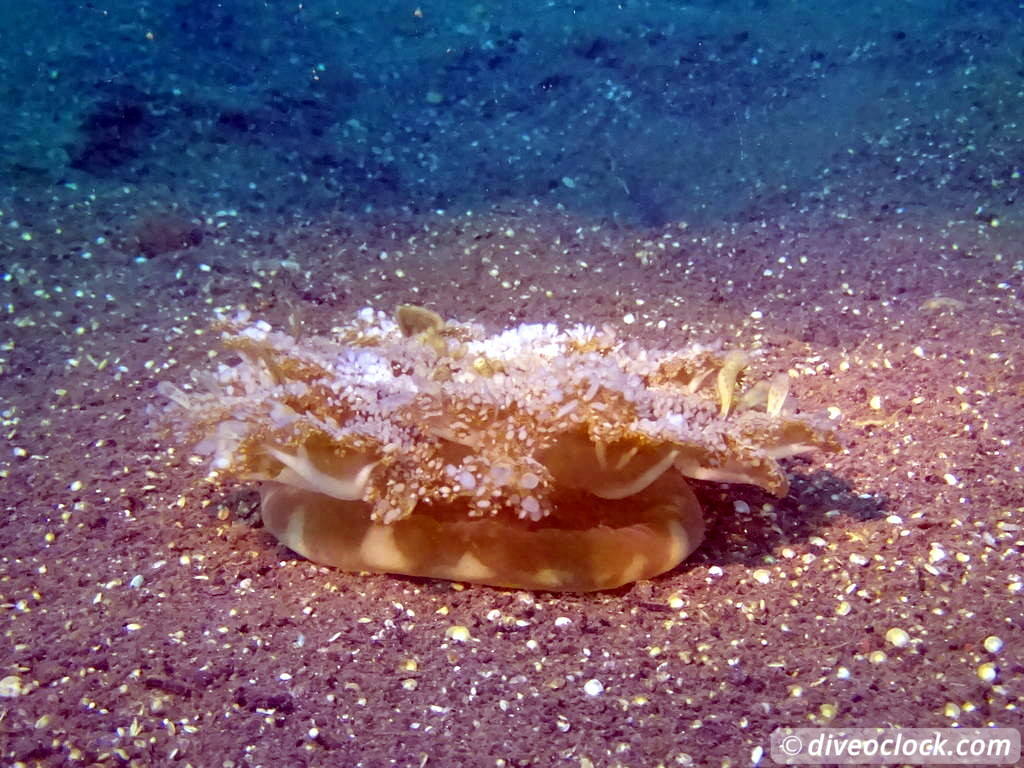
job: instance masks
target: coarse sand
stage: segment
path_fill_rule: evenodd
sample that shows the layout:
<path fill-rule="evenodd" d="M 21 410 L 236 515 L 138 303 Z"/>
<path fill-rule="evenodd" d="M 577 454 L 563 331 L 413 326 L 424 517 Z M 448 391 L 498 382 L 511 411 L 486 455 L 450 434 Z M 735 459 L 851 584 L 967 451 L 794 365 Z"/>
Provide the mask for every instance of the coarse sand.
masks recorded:
<path fill-rule="evenodd" d="M 768 761 L 768 736 L 779 726 L 1020 726 L 1024 678 L 1024 540 L 1021 231 L 923 209 L 897 213 L 780 212 L 714 229 L 672 223 L 646 231 L 531 206 L 458 213 L 337 215 L 285 225 L 233 217 L 205 220 L 202 234 L 141 260 L 96 234 L 118 224 L 54 198 L 60 232 L 23 240 L 0 282 L 4 440 L 0 532 L 0 762 L 5 765 L 256 766 L 741 766 Z M 274 324 L 319 334 L 365 305 L 389 310 L 404 301 L 497 329 L 519 322 L 608 323 L 626 336 L 666 345 L 720 339 L 754 351 L 758 375 L 789 371 L 800 407 L 828 413 L 844 438 L 843 451 L 788 460 L 793 491 L 778 501 L 751 487 L 694 483 L 709 520 L 708 540 L 671 574 L 608 593 L 582 595 L 523 592 L 399 577 L 338 572 L 301 560 L 261 529 L 252 488 L 214 485 L 186 447 L 162 443 L 149 426 L 158 381 L 186 381 L 189 369 L 208 367 L 220 348 L 210 325 L 215 308 L 245 307 Z"/>

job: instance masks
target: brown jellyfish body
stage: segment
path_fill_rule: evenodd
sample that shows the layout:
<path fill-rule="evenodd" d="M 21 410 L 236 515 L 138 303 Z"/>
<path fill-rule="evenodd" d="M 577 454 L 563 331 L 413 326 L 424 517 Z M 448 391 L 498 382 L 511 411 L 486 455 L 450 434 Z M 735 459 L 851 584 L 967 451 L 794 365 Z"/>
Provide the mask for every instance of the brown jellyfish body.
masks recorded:
<path fill-rule="evenodd" d="M 342 500 L 279 483 L 268 483 L 262 487 L 262 515 L 265 526 L 285 546 L 310 560 L 346 570 L 400 574 L 527 589 L 569 591 L 606 590 L 671 570 L 696 549 L 703 537 L 704 525 L 698 501 L 683 478 L 666 476 L 627 500 L 612 501 L 571 492 L 554 495 L 551 513 L 538 522 L 469 516 L 464 505 L 422 505 L 405 517 L 389 524 L 373 521 L 366 503 Z"/>
<path fill-rule="evenodd" d="M 166 416 L 174 432 L 199 440 L 196 451 L 207 455 L 218 474 L 260 483 L 264 526 L 284 545 L 312 561 L 344 569 L 455 580 L 514 588 L 580 592 L 613 588 L 672 570 L 699 546 L 705 529 L 700 507 L 686 479 L 750 483 L 782 496 L 789 488 L 778 458 L 837 445 L 829 426 L 787 410 L 788 376 L 743 386 L 747 354 L 695 348 L 682 352 L 628 348 L 607 332 L 581 326 L 564 332 L 551 325 L 525 325 L 490 337 L 476 325 L 447 322 L 429 310 L 403 305 L 394 320 L 366 309 L 333 337 L 298 340 L 242 315 L 226 322 L 226 342 L 242 360 L 198 379 L 191 392 L 163 383 L 160 390 L 170 401 Z"/>

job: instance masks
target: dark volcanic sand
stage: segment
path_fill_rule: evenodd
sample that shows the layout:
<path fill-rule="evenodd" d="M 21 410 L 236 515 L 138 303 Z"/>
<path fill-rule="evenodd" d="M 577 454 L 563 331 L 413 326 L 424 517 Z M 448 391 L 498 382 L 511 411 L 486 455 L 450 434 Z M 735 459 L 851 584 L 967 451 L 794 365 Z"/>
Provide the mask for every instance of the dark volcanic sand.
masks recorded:
<path fill-rule="evenodd" d="M 327 218 L 287 229 L 225 216 L 205 223 L 202 243 L 141 262 L 95 237 L 111 224 L 65 189 L 50 212 L 36 210 L 34 239 L 6 228 L 10 254 L 0 291 L 7 321 L 1 338 L 5 450 L 2 458 L 0 760 L 4 765 L 357 766 L 739 766 L 770 763 L 767 737 L 775 727 L 809 725 L 1020 726 L 1024 679 L 1022 430 L 1022 234 L 981 220 L 950 221 L 940 212 L 778 215 L 725 229 L 633 231 L 532 208 L 466 216 Z M 389 309 L 401 302 L 423 303 L 450 317 L 479 320 L 496 329 L 521 321 L 609 323 L 637 338 L 676 344 L 719 338 L 762 353 L 758 374 L 789 370 L 802 408 L 833 411 L 845 440 L 844 452 L 789 461 L 793 492 L 779 501 L 751 488 L 697 484 L 711 525 L 705 545 L 675 572 L 615 592 L 589 595 L 530 593 L 396 577 L 342 573 L 313 565 L 286 551 L 258 526 L 251 488 L 210 486 L 186 450 L 159 442 L 147 425 L 158 380 L 181 382 L 219 346 L 208 328 L 215 307 L 246 306 L 269 321 L 319 333 L 366 304 Z M 992 635 L 1003 641 L 994 654 L 983 643 Z"/>

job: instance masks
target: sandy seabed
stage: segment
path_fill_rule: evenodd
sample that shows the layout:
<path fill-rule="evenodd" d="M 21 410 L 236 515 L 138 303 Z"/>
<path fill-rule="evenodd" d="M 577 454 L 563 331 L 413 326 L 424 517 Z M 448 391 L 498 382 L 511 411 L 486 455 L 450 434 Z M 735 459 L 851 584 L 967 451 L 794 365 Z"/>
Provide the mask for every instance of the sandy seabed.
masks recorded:
<path fill-rule="evenodd" d="M 4 438 L 0 534 L 0 762 L 6 765 L 355 766 L 740 766 L 768 762 L 769 734 L 779 726 L 1020 726 L 1024 681 L 1024 494 L 1021 233 L 973 219 L 956 221 L 928 209 L 870 214 L 795 212 L 701 231 L 675 223 L 644 232 L 534 207 L 467 214 L 336 216 L 281 228 L 236 217 L 210 218 L 188 248 L 139 260 L 104 232 L 104 214 L 55 198 L 52 211 L 37 211 L 35 237 L 7 228 L 13 252 L 0 285 Z M 406 301 L 497 330 L 517 322 L 609 323 L 625 336 L 665 345 L 718 339 L 756 352 L 757 373 L 791 372 L 793 393 L 804 409 L 827 412 L 843 434 L 844 451 L 789 460 L 792 493 L 780 501 L 748 487 L 695 483 L 710 524 L 708 540 L 672 573 L 613 592 L 586 595 L 531 593 L 400 577 L 344 573 L 310 564 L 281 547 L 260 527 L 252 488 L 213 485 L 185 449 L 162 442 L 148 426 L 159 380 L 182 382 L 220 348 L 210 326 L 215 308 L 245 307 L 274 324 L 321 333 L 366 305 L 388 310 Z"/>

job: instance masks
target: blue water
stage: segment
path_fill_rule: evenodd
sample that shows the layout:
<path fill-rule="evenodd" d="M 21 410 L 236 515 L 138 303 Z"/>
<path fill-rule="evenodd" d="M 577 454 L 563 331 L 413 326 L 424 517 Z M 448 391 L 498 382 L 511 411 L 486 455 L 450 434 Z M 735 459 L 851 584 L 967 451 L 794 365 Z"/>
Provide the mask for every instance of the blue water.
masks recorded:
<path fill-rule="evenodd" d="M 1017 172 L 1024 163 L 1024 4 L 965 0 L 838 1 L 612 2 L 379 2 L 369 11 L 354 3 L 126 2 L 110 3 L 8 3 L 0 53 L 3 72 L 2 171 L 8 193 L 70 183 L 84 189 L 159 189 L 196 208 L 250 211 L 386 210 L 548 205 L 639 225 L 768 215 L 780 206 L 878 209 L 932 204 L 969 211 L 1014 204 Z"/>

